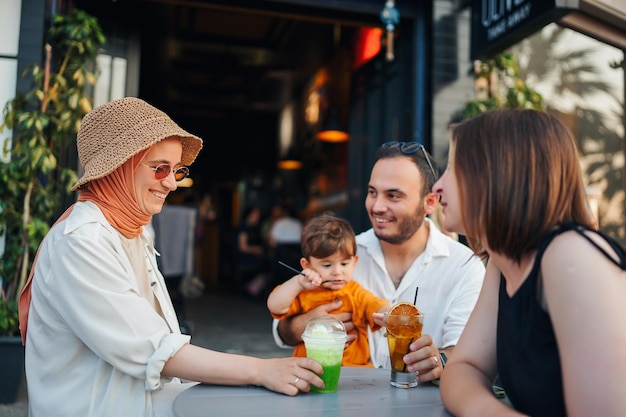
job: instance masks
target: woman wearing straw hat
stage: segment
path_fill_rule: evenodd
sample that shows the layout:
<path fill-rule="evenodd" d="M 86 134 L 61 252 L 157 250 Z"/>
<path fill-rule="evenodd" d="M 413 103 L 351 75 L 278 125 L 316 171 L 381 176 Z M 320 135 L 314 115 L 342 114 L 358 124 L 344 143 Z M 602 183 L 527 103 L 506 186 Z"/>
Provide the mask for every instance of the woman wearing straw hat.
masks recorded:
<path fill-rule="evenodd" d="M 202 146 L 202 140 L 182 129 L 160 110 L 137 98 L 125 98 L 97 107 L 83 119 L 77 138 L 78 155 L 85 172 L 72 189 L 79 190 L 78 201 L 59 218 L 40 246 L 28 283 L 20 298 L 20 323 L 25 350 L 30 416 L 145 416 L 172 415 L 172 401 L 178 393 L 193 384 L 180 382 L 179 378 L 208 383 L 231 384 L 256 384 L 290 396 L 309 389 L 309 383 L 322 387 L 320 364 L 304 358 L 261 359 L 212 351 L 189 344 L 190 337 L 181 333 L 163 277 L 157 268 L 154 244 L 143 231 L 153 215 L 160 212 L 168 194 L 176 189 L 176 183 L 188 175 L 188 165 L 194 161 Z"/>

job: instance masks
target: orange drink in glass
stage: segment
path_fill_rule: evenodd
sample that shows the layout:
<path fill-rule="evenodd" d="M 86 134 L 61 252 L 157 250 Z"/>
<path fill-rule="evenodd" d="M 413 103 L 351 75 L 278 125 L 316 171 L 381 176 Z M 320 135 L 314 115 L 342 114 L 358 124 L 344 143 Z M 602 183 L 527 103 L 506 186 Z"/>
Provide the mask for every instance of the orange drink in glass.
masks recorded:
<path fill-rule="evenodd" d="M 417 374 L 414 372 L 407 372 L 403 358 L 409 351 L 409 345 L 414 341 L 421 337 L 423 324 L 423 314 L 412 304 L 405 302 L 394 305 L 384 317 L 391 364 L 391 375 L 390 384 L 395 387 L 404 388 L 408 388 L 417 386 Z"/>

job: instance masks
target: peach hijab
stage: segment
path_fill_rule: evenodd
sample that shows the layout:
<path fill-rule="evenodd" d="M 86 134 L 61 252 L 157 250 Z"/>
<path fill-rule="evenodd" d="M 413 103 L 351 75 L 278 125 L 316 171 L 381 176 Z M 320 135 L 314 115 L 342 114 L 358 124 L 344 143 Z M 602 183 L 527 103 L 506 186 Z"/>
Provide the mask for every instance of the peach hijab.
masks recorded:
<path fill-rule="evenodd" d="M 109 175 L 90 181 L 86 189 L 79 193 L 78 201 L 91 201 L 98 206 L 107 220 L 120 234 L 129 239 L 139 236 L 143 232 L 143 227 L 149 223 L 151 216 L 143 213 L 138 204 L 134 184 L 134 177 L 136 169 L 150 150 L 146 149 L 133 156 Z M 31 286 L 39 251 L 38 250 L 30 271 L 29 277 L 19 298 L 18 303 L 20 330 L 23 345 L 25 345 L 29 311 L 32 297 L 31 292 Z M 51 228 L 57 225 L 69 216 L 73 209 L 73 204 L 58 219 Z"/>

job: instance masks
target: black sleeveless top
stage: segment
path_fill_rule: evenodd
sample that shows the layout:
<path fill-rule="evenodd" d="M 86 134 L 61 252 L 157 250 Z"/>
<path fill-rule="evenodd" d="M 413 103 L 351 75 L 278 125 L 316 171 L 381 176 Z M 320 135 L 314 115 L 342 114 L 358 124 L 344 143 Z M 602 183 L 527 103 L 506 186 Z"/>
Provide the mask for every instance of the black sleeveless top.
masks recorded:
<path fill-rule="evenodd" d="M 554 332 L 549 315 L 541 306 L 541 296 L 538 289 L 541 285 L 539 276 L 541 260 L 546 248 L 556 235 L 569 230 L 575 230 L 622 269 L 626 271 L 626 251 L 614 240 L 599 232 L 595 232 L 604 238 L 618 254 L 619 263 L 584 233 L 587 228 L 577 224 L 567 223 L 561 225 L 542 239 L 530 275 L 511 299 L 506 292 L 505 278 L 501 276 L 499 296 L 499 307 L 497 327 L 497 363 L 502 386 L 515 409 L 534 417 L 548 416 L 553 417 L 566 416 L 560 359 Z"/>

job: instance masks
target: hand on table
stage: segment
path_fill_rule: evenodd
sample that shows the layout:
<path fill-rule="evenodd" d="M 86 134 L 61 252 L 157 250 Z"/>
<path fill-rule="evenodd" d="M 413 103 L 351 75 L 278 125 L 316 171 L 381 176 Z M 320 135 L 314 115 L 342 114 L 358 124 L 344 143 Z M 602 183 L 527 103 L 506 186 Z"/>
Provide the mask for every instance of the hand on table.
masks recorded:
<path fill-rule="evenodd" d="M 324 383 L 318 375 L 322 373 L 323 369 L 321 365 L 312 359 L 297 357 L 292 357 L 288 358 L 279 358 L 263 360 L 259 370 L 260 385 L 270 390 L 292 396 L 296 395 L 300 392 L 309 392 L 311 383 L 319 388 L 324 388 Z"/>
<path fill-rule="evenodd" d="M 431 335 L 425 334 L 411 344 L 410 347 L 411 352 L 404 356 L 403 360 L 408 365 L 406 369 L 410 372 L 418 372 L 417 378 L 419 382 L 428 382 L 440 378 L 443 371 L 443 367 L 440 359 L 439 350 L 433 342 Z"/>

